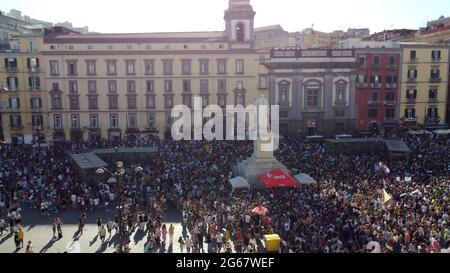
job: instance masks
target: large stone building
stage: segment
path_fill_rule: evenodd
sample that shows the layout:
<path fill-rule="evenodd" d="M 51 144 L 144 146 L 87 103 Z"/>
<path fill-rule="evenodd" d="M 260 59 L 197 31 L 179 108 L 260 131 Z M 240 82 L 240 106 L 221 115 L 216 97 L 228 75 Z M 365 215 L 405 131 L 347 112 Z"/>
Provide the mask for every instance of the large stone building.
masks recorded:
<path fill-rule="evenodd" d="M 76 34 L 64 31 L 60 28 L 45 37 L 45 42 L 42 54 L 45 60 L 42 65 L 46 73 L 46 87 L 48 91 L 49 126 L 51 134 L 46 137 L 55 140 L 68 140 L 77 141 L 91 139 L 130 139 L 151 134 L 156 134 L 162 137 L 169 133 L 172 122 L 171 111 L 176 104 L 192 105 L 193 96 L 201 96 L 204 104 L 233 105 L 245 105 L 251 103 L 267 85 L 264 66 L 258 66 L 261 58 L 255 48 L 253 19 L 255 14 L 248 0 L 230 0 L 229 7 L 225 12 L 226 31 L 212 32 L 166 33 L 124 34 Z"/>
<path fill-rule="evenodd" d="M 357 65 L 356 70 L 357 76 L 356 91 L 357 121 L 356 128 L 358 131 L 381 132 L 383 129 L 389 135 L 395 132 L 398 126 L 397 111 L 397 105 L 399 94 L 400 57 L 401 53 L 400 46 L 392 44 L 392 47 L 384 48 L 363 48 L 356 49 L 356 55 Z"/>
<path fill-rule="evenodd" d="M 441 128 L 445 123 L 448 83 L 447 83 L 449 67 L 448 65 L 449 55 L 448 47 L 441 45 L 435 45 L 424 43 L 402 43 L 402 59 L 400 95 L 400 102 L 399 107 L 401 124 L 403 128 L 420 125 L 427 129 Z"/>
<path fill-rule="evenodd" d="M 356 74 L 354 73 L 355 61 L 354 51 L 350 49 L 339 50 L 313 49 L 309 50 L 295 49 L 273 49 L 270 58 L 266 63 L 269 73 L 269 104 L 280 106 L 280 135 L 312 135 L 319 134 L 328 136 L 341 133 L 353 133 L 356 119 L 355 92 Z"/>
<path fill-rule="evenodd" d="M 42 36 L 34 36 L 24 35 L 8 41 L 12 44 L 11 49 L 0 51 L 1 62 L 0 79 L 0 93 L 1 129 L 4 139 L 8 143 L 13 143 L 17 142 L 26 143 L 35 143 L 39 140 L 44 142 L 46 133 L 48 136 L 48 128 L 44 126 L 48 124 L 48 108 L 46 107 L 45 76 L 41 67 L 43 61 L 39 51 L 43 44 L 43 40 Z"/>

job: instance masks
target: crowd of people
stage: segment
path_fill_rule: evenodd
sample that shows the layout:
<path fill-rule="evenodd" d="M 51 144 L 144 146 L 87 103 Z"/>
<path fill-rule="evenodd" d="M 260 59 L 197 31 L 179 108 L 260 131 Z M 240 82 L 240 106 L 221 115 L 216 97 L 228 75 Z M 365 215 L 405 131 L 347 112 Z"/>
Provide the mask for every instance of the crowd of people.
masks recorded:
<path fill-rule="evenodd" d="M 317 185 L 303 185 L 297 188 L 266 191 L 250 191 L 242 190 L 232 193 L 228 180 L 233 177 L 233 166 L 252 155 L 254 143 L 245 141 L 234 142 L 220 141 L 205 142 L 143 140 L 136 143 L 121 143 L 120 147 L 139 146 L 157 146 L 158 152 L 141 172 L 136 172 L 130 167 L 124 173 L 122 201 L 128 209 L 126 230 L 129 237 L 133 232 L 145 232 L 144 252 L 161 252 L 169 245 L 178 243 L 183 252 L 234 252 L 243 253 L 264 252 L 263 235 L 268 234 L 279 234 L 281 238 L 281 252 L 290 253 L 313 252 L 338 253 L 379 251 L 388 253 L 425 252 L 448 252 L 450 245 L 449 205 L 450 189 L 449 177 L 450 143 L 447 138 L 430 138 L 418 136 L 408 136 L 403 139 L 412 151 L 408 159 L 392 161 L 372 155 L 329 155 L 322 145 L 287 139 L 283 140 L 275 155 L 293 174 L 306 173 L 317 180 Z M 2 146 L 0 156 L 0 207 L 2 219 L 2 233 L 9 226 L 12 232 L 18 232 L 22 224 L 21 213 L 23 208 L 40 210 L 41 214 L 48 215 L 71 209 L 77 209 L 84 213 L 96 210 L 111 210 L 118 201 L 117 188 L 106 183 L 90 184 L 80 179 L 70 164 L 70 153 L 97 148 L 113 148 L 117 143 L 104 142 L 78 145 L 68 143 L 39 149 L 28 146 Z M 182 236 L 174 239 L 174 227 L 164 225 L 164 212 L 171 205 L 182 213 Z M 98 223 L 99 233 L 103 241 L 107 233 L 117 228 L 118 218 Z M 390 168 L 390 173 L 381 172 L 374 167 L 381 161 Z M 61 220 L 56 217 L 53 223 L 54 234 L 60 236 L 58 226 Z M 256 206 L 268 209 L 266 214 L 251 213 Z M 382 197 L 383 189 L 393 198 L 387 203 Z"/>

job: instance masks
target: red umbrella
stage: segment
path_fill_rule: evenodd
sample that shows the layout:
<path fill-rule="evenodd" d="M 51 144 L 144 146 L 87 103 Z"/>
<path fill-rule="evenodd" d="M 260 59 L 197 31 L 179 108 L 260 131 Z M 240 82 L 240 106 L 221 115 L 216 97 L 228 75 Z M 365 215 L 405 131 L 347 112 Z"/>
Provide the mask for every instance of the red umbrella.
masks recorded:
<path fill-rule="evenodd" d="M 252 208 L 252 213 L 256 214 L 265 215 L 268 211 L 268 209 L 262 206 L 259 206 L 255 207 L 253 210 Z"/>

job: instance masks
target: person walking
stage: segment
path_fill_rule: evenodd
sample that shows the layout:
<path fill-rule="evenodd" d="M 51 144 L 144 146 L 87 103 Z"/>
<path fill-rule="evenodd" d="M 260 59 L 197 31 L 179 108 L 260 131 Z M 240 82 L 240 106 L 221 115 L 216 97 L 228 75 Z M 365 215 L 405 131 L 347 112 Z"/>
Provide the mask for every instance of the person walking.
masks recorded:
<path fill-rule="evenodd" d="M 169 228 L 169 236 L 170 244 L 173 244 L 174 231 L 174 227 L 171 223 L 170 225 Z"/>
<path fill-rule="evenodd" d="M 180 236 L 178 241 L 180 248 L 181 253 L 183 253 L 185 245 L 185 243 L 182 237 L 183 236 Z"/>
<path fill-rule="evenodd" d="M 102 243 L 104 243 L 106 235 L 106 229 L 104 225 L 102 225 L 100 229 L 99 235 L 100 233 L 100 239 Z"/>
<path fill-rule="evenodd" d="M 58 234 L 58 239 L 61 239 L 63 237 L 62 228 L 62 222 L 60 218 L 57 218 L 56 221 L 56 227 Z"/>
<path fill-rule="evenodd" d="M 111 238 L 112 234 L 112 229 L 114 228 L 114 224 L 112 220 L 110 218 L 109 221 L 107 223 L 107 230 L 109 234 L 109 238 Z"/>
<path fill-rule="evenodd" d="M 20 229 L 19 227 L 18 232 L 18 237 L 20 248 L 23 248 L 24 232 L 21 227 Z"/>
<path fill-rule="evenodd" d="M 7 231 L 8 229 L 7 230 L 7 225 L 6 221 L 2 218 L 0 218 L 0 236 L 4 235 L 3 234 L 3 231 Z"/>
<path fill-rule="evenodd" d="M 100 217 L 98 217 L 96 222 L 98 227 L 98 234 L 100 234 L 101 229 L 102 225 L 102 221 Z"/>
<path fill-rule="evenodd" d="M 18 231 L 15 231 L 14 234 L 14 240 L 16 248 L 17 249 L 19 249 L 20 242 L 19 239 Z"/>
<path fill-rule="evenodd" d="M 193 243 L 189 236 L 187 236 L 185 241 L 186 251 L 188 253 L 192 252 L 191 251 L 191 249 L 193 245 Z"/>
<path fill-rule="evenodd" d="M 33 253 L 33 248 L 31 240 L 30 242 L 29 240 L 26 248 L 26 253 Z"/>
<path fill-rule="evenodd" d="M 53 238 L 56 238 L 57 224 L 57 220 L 58 219 L 54 218 L 53 217 L 52 224 Z"/>
<path fill-rule="evenodd" d="M 78 229 L 79 234 L 82 235 L 83 233 L 83 229 L 85 224 L 86 218 L 86 214 L 84 213 L 80 216 L 79 220 L 79 224 Z"/>

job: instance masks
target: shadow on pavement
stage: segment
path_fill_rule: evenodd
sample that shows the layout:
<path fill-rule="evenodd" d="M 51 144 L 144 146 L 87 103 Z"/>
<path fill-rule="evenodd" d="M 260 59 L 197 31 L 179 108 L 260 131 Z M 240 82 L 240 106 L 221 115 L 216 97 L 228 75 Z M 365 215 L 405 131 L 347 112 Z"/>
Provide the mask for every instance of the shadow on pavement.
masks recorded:
<path fill-rule="evenodd" d="M 101 243 L 100 247 L 96 250 L 96 253 L 101 253 L 105 252 L 108 246 L 108 242 L 106 241 L 102 243 Z"/>
<path fill-rule="evenodd" d="M 144 238 L 145 236 L 146 235 L 144 231 L 138 229 L 135 233 L 133 238 L 135 243 L 136 244 Z"/>
<path fill-rule="evenodd" d="M 92 246 L 97 240 L 99 236 L 98 233 L 92 240 L 91 242 L 90 240 L 90 246 Z"/>
<path fill-rule="evenodd" d="M 1 239 L 0 244 L 2 244 L 14 235 L 11 233 L 9 233 L 9 234 Z"/>
<path fill-rule="evenodd" d="M 46 253 L 47 250 L 51 248 L 56 241 L 55 241 L 53 237 L 40 251 L 40 253 Z"/>

